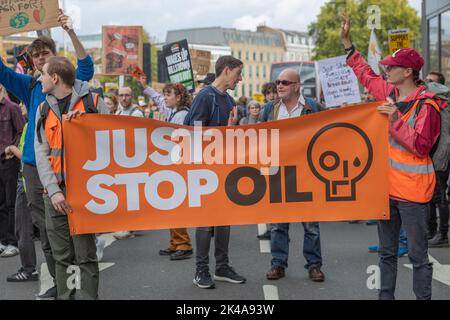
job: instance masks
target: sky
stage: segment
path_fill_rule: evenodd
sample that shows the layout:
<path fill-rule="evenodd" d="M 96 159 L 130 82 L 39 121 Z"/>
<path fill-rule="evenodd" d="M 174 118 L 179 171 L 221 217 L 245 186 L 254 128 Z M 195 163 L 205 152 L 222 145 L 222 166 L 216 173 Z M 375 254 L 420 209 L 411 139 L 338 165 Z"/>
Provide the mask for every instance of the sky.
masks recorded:
<path fill-rule="evenodd" d="M 179 0 L 81 0 L 60 0 L 61 4 L 72 14 L 79 34 L 96 34 L 101 33 L 101 25 L 143 25 L 148 32 L 159 42 L 164 42 L 168 30 L 202 27 L 219 26 L 250 30 L 255 30 L 257 26 L 263 23 L 271 27 L 300 31 L 306 31 L 309 24 L 314 21 L 319 12 L 321 6 L 328 0 Z M 420 12 L 421 0 L 409 0 L 410 4 Z M 58 37 L 58 31 L 54 36 Z"/>

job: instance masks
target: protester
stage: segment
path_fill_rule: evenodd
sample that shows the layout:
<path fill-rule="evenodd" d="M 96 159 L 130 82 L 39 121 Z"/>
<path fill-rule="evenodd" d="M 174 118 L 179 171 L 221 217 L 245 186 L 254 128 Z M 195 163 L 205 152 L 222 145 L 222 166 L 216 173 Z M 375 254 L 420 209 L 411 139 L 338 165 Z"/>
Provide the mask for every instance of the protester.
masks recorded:
<path fill-rule="evenodd" d="M 139 106 L 133 104 L 133 92 L 131 88 L 129 87 L 123 87 L 119 89 L 119 102 L 122 108 L 116 112 L 116 115 L 128 116 L 139 117 L 144 117 L 144 113 L 140 110 Z"/>
<path fill-rule="evenodd" d="M 118 108 L 119 104 L 117 97 L 117 96 L 114 95 L 109 93 L 106 93 L 104 97 L 104 101 L 106 105 L 110 112 L 109 114 L 114 115 L 118 112 Z"/>
<path fill-rule="evenodd" d="M 223 56 L 218 59 L 215 66 L 216 72 L 216 79 L 211 85 L 203 89 L 194 100 L 191 108 L 184 122 L 185 125 L 192 126 L 199 122 L 204 126 L 221 126 L 238 125 L 238 120 L 237 109 L 232 98 L 227 92 L 227 90 L 234 90 L 239 82 L 242 81 L 242 73 L 243 63 L 239 60 L 231 56 Z M 196 273 L 193 283 L 199 287 L 205 289 L 214 288 L 215 284 L 209 272 L 209 255 L 211 239 L 214 234 L 215 248 L 216 268 L 214 279 L 218 281 L 226 281 L 232 283 L 241 284 L 246 282 L 246 279 L 235 272 L 233 268 L 229 265 L 229 253 L 230 227 L 227 226 L 223 227 L 213 227 L 197 228 L 196 233 Z"/>
<path fill-rule="evenodd" d="M 283 120 L 315 113 L 320 111 L 320 107 L 314 100 L 304 97 L 301 92 L 301 81 L 300 76 L 296 70 L 292 69 L 286 69 L 280 75 L 276 82 L 278 93 L 280 100 L 269 109 L 264 111 L 267 113 L 267 121 Z M 271 268 L 266 276 L 268 280 L 278 280 L 285 277 L 285 270 L 288 266 L 289 248 L 289 223 L 280 223 L 270 225 L 271 235 L 270 239 L 272 259 L 271 264 Z M 303 254 L 307 263 L 305 267 L 308 271 L 310 279 L 315 282 L 324 282 L 325 276 L 321 270 L 322 262 L 320 231 L 319 223 L 311 222 L 309 223 L 302 223 L 304 230 Z"/>
<path fill-rule="evenodd" d="M 25 139 L 23 155 L 23 174 L 25 181 L 26 196 L 31 206 L 34 224 L 38 227 L 40 236 L 42 250 L 43 250 L 50 275 L 55 278 L 55 262 L 52 256 L 52 252 L 46 231 L 45 224 L 45 215 L 43 197 L 43 193 L 44 189 L 40 181 L 36 165 L 34 145 L 35 133 L 35 121 L 37 108 L 45 99 L 45 95 L 42 91 L 42 84 L 38 80 L 38 76 L 34 77 L 17 73 L 6 67 L 0 60 L 0 84 L 2 84 L 27 106 L 29 123 Z M 69 36 L 73 44 L 78 60 L 77 80 L 89 81 L 92 79 L 94 72 L 94 65 L 91 57 L 87 55 L 73 28 L 72 20 L 60 9 L 59 21 L 62 27 Z M 56 56 L 56 43 L 49 37 L 41 36 L 32 42 L 28 49 L 30 55 L 37 74 L 41 73 L 43 67 L 51 57 Z M 40 299 L 54 299 L 56 296 L 56 285 L 44 293 L 36 298 Z"/>
<path fill-rule="evenodd" d="M 0 257 L 7 258 L 15 256 L 19 254 L 18 243 L 15 234 L 15 205 L 17 185 L 17 179 L 20 169 L 20 161 L 16 158 L 7 158 L 7 148 L 12 145 L 18 146 L 22 133 L 25 121 L 19 106 L 6 98 L 7 94 L 4 88 L 0 85 Z"/>
<path fill-rule="evenodd" d="M 253 101 L 253 100 L 248 103 L 247 108 L 247 116 L 241 119 L 239 124 L 242 125 L 257 124 L 261 122 L 260 120 L 261 106 L 257 101 Z"/>
<path fill-rule="evenodd" d="M 35 147 L 37 166 L 40 179 L 47 192 L 44 197 L 47 231 L 56 265 L 57 299 L 66 300 L 77 298 L 84 299 L 98 299 L 99 268 L 96 253 L 95 235 L 85 235 L 71 236 L 67 215 L 73 212 L 66 198 L 66 190 L 64 166 L 64 149 L 62 141 L 62 126 L 63 116 L 75 116 L 82 113 L 93 113 L 108 114 L 109 110 L 99 96 L 90 92 L 88 83 L 76 80 L 75 69 L 67 58 L 61 57 L 51 57 L 44 66 L 41 79 L 43 91 L 47 96 L 46 101 L 39 106 L 37 116 Z M 69 266 L 78 266 L 80 270 L 80 290 L 70 289 L 67 285 L 70 274 L 66 271 Z"/>
<path fill-rule="evenodd" d="M 442 85 L 445 85 L 446 83 L 446 79 L 444 75 L 442 73 L 434 71 L 430 71 L 425 80 L 428 83 L 438 83 Z"/>
<path fill-rule="evenodd" d="M 141 82 L 144 89 L 144 94 L 148 96 L 156 103 L 159 108 L 160 112 L 164 113 L 167 122 L 180 125 L 183 125 L 192 102 L 191 96 L 185 87 L 181 83 L 173 84 L 168 84 L 164 87 L 163 92 L 164 96 L 161 95 L 152 88 L 148 86 L 146 77 L 142 77 Z M 190 237 L 186 228 L 170 229 L 170 237 L 169 248 L 158 251 L 161 256 L 170 256 L 170 260 L 181 260 L 189 258 L 193 254 L 193 250 Z"/>
<path fill-rule="evenodd" d="M 398 239 L 402 224 L 408 237 L 409 258 L 413 266 L 413 289 L 417 299 L 424 300 L 431 299 L 432 295 L 431 285 L 433 268 L 428 256 L 427 225 L 428 202 L 432 199 L 436 181 L 432 159 L 429 155 L 440 134 L 440 108 L 445 107 L 442 101 L 435 99 L 435 95 L 426 91 L 426 87 L 420 83 L 420 71 L 424 64 L 423 58 L 413 49 L 401 49 L 380 62 L 386 68 L 386 79 L 374 72 L 351 42 L 349 34 L 351 26 L 349 17 L 342 14 L 341 40 L 348 55 L 347 63 L 354 71 L 360 82 L 378 101 L 388 100 L 388 102 L 378 108 L 379 113 L 389 115 L 390 151 L 390 221 L 379 221 L 378 228 L 380 251 L 381 289 L 379 293 L 379 300 L 395 300 L 395 292 L 398 260 L 397 253 L 399 244 Z"/>

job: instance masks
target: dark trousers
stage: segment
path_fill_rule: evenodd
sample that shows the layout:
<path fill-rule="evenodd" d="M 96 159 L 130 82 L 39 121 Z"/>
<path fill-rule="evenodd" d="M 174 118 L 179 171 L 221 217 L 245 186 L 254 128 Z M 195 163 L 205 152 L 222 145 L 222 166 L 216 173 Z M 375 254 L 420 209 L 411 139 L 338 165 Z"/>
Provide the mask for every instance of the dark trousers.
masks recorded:
<path fill-rule="evenodd" d="M 34 231 L 30 207 L 29 208 L 24 188 L 23 180 L 21 174 L 19 174 L 19 178 L 17 184 L 17 192 L 15 210 L 15 231 L 18 242 L 18 247 L 19 249 L 21 262 L 23 270 L 30 273 L 36 271 L 36 253 L 33 239 L 34 235 Z"/>
<path fill-rule="evenodd" d="M 46 230 L 45 219 L 45 213 L 43 195 L 44 189 L 40 181 L 37 168 L 26 164 L 24 164 L 23 173 L 26 188 L 26 194 L 28 202 L 31 206 L 32 218 L 34 224 L 39 230 L 41 244 L 45 257 L 49 272 L 52 277 L 55 278 L 55 261 L 53 258 L 52 251 Z"/>
<path fill-rule="evenodd" d="M 428 227 L 429 233 L 433 234 L 439 231 L 443 235 L 447 235 L 449 231 L 449 220 L 450 216 L 449 203 L 447 197 L 446 191 L 447 187 L 447 181 L 449 177 L 449 169 L 445 172 L 436 172 L 436 176 L 437 180 L 436 187 L 432 202 L 430 203 L 429 214 L 429 218 Z M 437 214 L 437 209 L 439 209 L 439 229 L 438 231 Z"/>
<path fill-rule="evenodd" d="M 209 270 L 209 256 L 211 240 L 213 234 L 214 234 L 216 266 L 216 270 L 225 265 L 229 265 L 229 259 L 228 255 L 229 249 L 230 232 L 231 228 L 229 226 L 225 227 L 216 227 L 196 228 L 196 265 L 198 271 L 203 270 Z"/>
<path fill-rule="evenodd" d="M 90 234 L 75 236 L 71 236 L 69 226 L 67 215 L 62 215 L 55 210 L 49 197 L 44 194 L 44 199 L 46 214 L 46 226 L 53 252 L 53 256 L 56 262 L 56 280 L 58 300 L 70 300 L 74 299 L 81 300 L 98 300 L 99 274 L 99 269 L 96 251 L 96 240 L 94 234 Z M 71 276 L 69 268 L 76 266 L 80 270 L 80 285 L 78 289 L 69 286 Z"/>
<path fill-rule="evenodd" d="M 14 158 L 15 159 L 0 161 L 0 243 L 4 245 L 12 245 L 17 247 L 17 240 L 15 236 L 15 206 L 18 174 L 20 170 L 20 161 Z"/>
<path fill-rule="evenodd" d="M 379 253 L 380 261 L 379 263 L 381 275 L 381 288 L 379 295 L 379 300 L 394 300 L 395 296 L 398 262 L 397 252 L 398 254 L 400 228 L 403 224 L 407 236 L 409 252 L 408 256 L 410 261 L 413 266 L 413 290 L 418 300 L 427 300 L 431 299 L 432 293 L 432 276 L 433 270 L 432 265 L 429 261 L 428 251 L 427 228 L 427 214 L 428 208 L 427 204 L 421 204 L 397 201 L 390 199 L 390 205 L 391 219 L 387 221 L 380 221 L 378 225 L 378 231 L 380 243 L 380 249 Z"/>

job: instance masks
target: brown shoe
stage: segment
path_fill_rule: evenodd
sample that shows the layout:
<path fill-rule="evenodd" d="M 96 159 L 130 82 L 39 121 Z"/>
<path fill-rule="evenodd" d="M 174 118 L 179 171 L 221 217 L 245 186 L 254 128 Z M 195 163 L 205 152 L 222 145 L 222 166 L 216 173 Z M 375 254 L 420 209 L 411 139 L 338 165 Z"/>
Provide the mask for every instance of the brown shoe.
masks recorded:
<path fill-rule="evenodd" d="M 266 277 L 269 280 L 278 280 L 284 277 L 285 277 L 285 270 L 283 267 L 279 266 L 275 267 L 272 267 L 267 274 Z"/>
<path fill-rule="evenodd" d="M 320 266 L 314 266 L 309 269 L 309 278 L 314 282 L 324 282 L 325 280 L 325 276 L 323 272 L 321 271 Z"/>

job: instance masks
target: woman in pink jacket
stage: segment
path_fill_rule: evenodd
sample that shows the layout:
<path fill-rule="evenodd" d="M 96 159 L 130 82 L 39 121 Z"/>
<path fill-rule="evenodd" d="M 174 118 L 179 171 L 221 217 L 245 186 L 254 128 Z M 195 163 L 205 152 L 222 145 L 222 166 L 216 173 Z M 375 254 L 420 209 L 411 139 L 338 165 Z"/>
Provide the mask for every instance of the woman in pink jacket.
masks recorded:
<path fill-rule="evenodd" d="M 347 63 L 353 69 L 361 84 L 379 101 L 389 101 L 378 108 L 379 112 L 388 116 L 390 124 L 389 153 L 390 207 L 391 218 L 387 221 L 381 221 L 378 225 L 381 284 L 379 300 L 395 300 L 395 292 L 398 260 L 397 255 L 400 228 L 402 224 L 408 236 L 409 258 L 413 266 L 413 289 L 417 299 L 424 300 L 432 299 L 432 265 L 429 260 L 428 253 L 427 228 L 428 203 L 432 197 L 436 182 L 435 173 L 430 154 L 440 135 L 440 109 L 444 106 L 433 94 L 428 92 L 420 79 L 420 72 L 425 62 L 415 49 L 401 49 L 380 62 L 385 68 L 386 76 L 377 75 L 350 41 L 350 19 L 344 14 L 342 18 L 341 39 L 348 56 Z"/>

